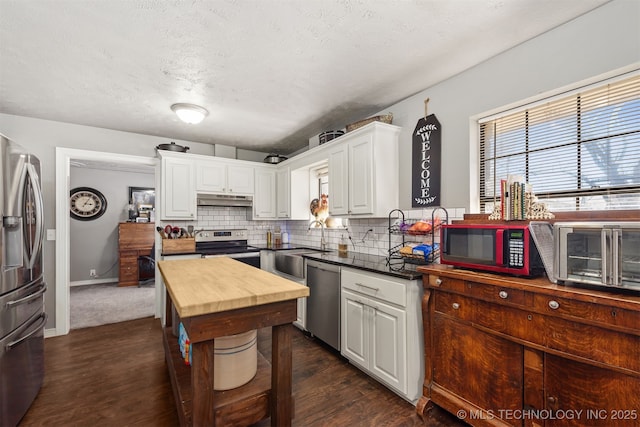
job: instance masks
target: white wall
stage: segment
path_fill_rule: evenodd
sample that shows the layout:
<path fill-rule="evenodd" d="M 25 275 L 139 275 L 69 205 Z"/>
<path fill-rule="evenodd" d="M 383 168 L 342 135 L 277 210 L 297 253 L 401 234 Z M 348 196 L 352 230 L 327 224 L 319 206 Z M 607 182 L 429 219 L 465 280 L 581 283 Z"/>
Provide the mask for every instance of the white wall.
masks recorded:
<path fill-rule="evenodd" d="M 477 212 L 477 145 L 470 145 L 470 133 L 475 133 L 475 127 L 470 127 L 470 117 L 617 69 L 640 61 L 640 2 L 636 0 L 615 0 L 570 22 L 522 44 L 458 75 L 424 90 L 398 103 L 381 110 L 378 114 L 394 113 L 393 124 L 403 128 L 400 138 L 400 209 L 411 207 L 411 136 L 417 122 L 424 114 L 424 99 L 429 98 L 429 114 L 435 114 L 442 125 L 442 167 L 441 184 L 442 206 L 466 207 L 467 212 Z M 425 68 L 438 66 L 434 64 L 424 64 Z"/>
<path fill-rule="evenodd" d="M 470 117 L 514 102 L 640 61 L 640 2 L 633 0 L 614 0 L 609 3 L 570 22 L 516 47 L 454 77 L 431 87 L 403 101 L 381 110 L 380 115 L 389 111 L 394 113 L 394 123 L 403 128 L 400 138 L 400 209 L 410 208 L 411 158 L 411 133 L 417 121 L 424 113 L 424 98 L 430 98 L 429 108 L 431 113 L 435 113 L 443 126 L 442 143 L 442 202 L 445 207 L 465 208 L 473 212 L 472 198 L 477 180 L 477 165 L 473 161 L 478 148 L 470 146 Z M 0 114 L 0 131 L 41 158 L 47 228 L 54 228 L 55 166 L 55 147 L 62 147 L 155 157 L 155 146 L 161 143 L 170 143 L 170 139 Z M 54 242 L 45 242 L 45 279 L 50 285 L 46 298 L 46 309 L 49 316 L 48 328 L 55 318 L 55 259 Z M 198 154 L 212 154 L 212 146 L 187 141 L 173 140 L 178 144 L 191 146 L 190 152 Z M 436 62 L 423 67 L 438 67 Z"/>

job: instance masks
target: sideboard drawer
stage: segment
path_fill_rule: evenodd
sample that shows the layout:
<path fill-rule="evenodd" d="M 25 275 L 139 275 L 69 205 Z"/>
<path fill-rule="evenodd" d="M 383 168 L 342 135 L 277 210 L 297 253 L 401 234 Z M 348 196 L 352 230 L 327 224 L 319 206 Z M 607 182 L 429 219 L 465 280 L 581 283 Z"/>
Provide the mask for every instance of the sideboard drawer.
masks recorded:
<path fill-rule="evenodd" d="M 545 313 L 556 316 L 569 317 L 579 320 L 586 320 L 629 329 L 636 334 L 640 334 L 640 311 L 634 311 L 618 308 L 596 303 L 591 303 L 572 299 L 562 298 L 540 294 L 534 295 L 534 305 L 536 310 Z"/>
<path fill-rule="evenodd" d="M 544 345 L 545 316 L 540 314 L 525 310 L 483 301 L 474 300 L 474 323 L 494 331 L 522 340 L 540 345 Z"/>
<path fill-rule="evenodd" d="M 547 317 L 545 344 L 548 348 L 583 357 L 590 360 L 640 373 L 640 336 L 600 328 L 582 323 L 556 318 Z"/>
<path fill-rule="evenodd" d="M 473 313 L 474 301 L 457 294 L 437 291 L 434 294 L 434 303 L 436 311 L 463 320 L 473 320 Z"/>
<path fill-rule="evenodd" d="M 465 281 L 461 280 L 444 277 L 433 275 L 428 275 L 428 281 L 429 285 L 443 290 L 456 292 L 463 293 L 465 292 Z"/>
<path fill-rule="evenodd" d="M 521 305 L 525 305 L 525 291 L 521 290 L 472 282 L 466 282 L 465 293 L 471 296 L 487 301 L 502 303 L 507 303 Z"/>

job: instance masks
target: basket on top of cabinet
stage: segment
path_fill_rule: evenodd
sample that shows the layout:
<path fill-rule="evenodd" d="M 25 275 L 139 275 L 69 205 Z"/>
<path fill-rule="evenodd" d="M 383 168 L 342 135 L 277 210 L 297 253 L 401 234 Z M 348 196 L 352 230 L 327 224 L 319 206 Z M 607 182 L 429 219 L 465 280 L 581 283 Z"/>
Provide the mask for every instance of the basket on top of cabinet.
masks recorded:
<path fill-rule="evenodd" d="M 388 264 L 393 268 L 404 269 L 406 263 L 423 265 L 435 262 L 439 259 L 439 239 L 440 225 L 448 223 L 448 214 L 445 208 L 439 207 L 434 207 L 430 219 L 425 218 L 419 219 L 407 219 L 403 210 L 395 209 L 389 213 L 389 253 L 387 259 Z"/>

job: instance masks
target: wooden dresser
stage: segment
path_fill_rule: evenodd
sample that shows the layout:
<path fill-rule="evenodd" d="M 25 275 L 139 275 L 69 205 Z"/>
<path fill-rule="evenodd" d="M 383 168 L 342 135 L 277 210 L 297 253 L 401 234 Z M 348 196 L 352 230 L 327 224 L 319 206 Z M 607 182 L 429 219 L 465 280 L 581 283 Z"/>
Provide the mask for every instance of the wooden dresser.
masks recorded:
<path fill-rule="evenodd" d="M 608 292 L 577 287 L 551 284 L 546 278 L 528 279 L 467 271 L 439 265 L 418 268 L 424 275 L 423 317 L 425 340 L 425 378 L 422 397 L 415 408 L 421 416 L 433 402 L 474 426 L 640 426 L 640 294 Z"/>
<path fill-rule="evenodd" d="M 119 286 L 137 286 L 140 281 L 138 256 L 150 256 L 155 238 L 154 232 L 155 228 L 155 223 L 141 223 L 127 222 L 119 224 L 119 235 L 118 239 L 119 249 Z"/>

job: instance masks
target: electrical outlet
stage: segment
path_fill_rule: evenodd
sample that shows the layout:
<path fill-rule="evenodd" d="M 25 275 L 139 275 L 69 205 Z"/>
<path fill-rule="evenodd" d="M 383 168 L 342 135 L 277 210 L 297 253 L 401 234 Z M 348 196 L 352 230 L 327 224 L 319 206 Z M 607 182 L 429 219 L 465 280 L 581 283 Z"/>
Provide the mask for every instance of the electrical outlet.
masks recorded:
<path fill-rule="evenodd" d="M 93 278 L 97 277 L 96 270 L 94 269 L 90 269 L 90 273 L 89 274 L 91 278 Z"/>

